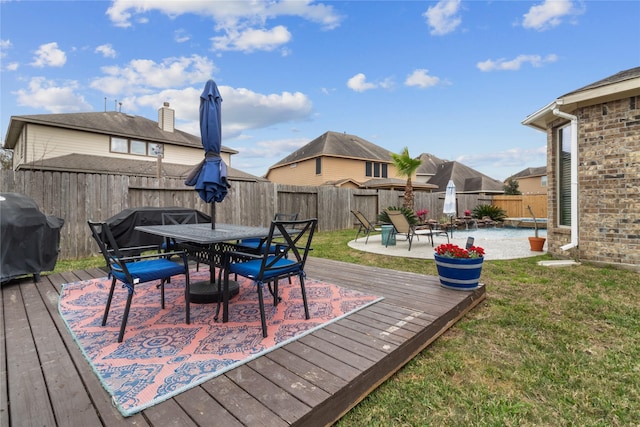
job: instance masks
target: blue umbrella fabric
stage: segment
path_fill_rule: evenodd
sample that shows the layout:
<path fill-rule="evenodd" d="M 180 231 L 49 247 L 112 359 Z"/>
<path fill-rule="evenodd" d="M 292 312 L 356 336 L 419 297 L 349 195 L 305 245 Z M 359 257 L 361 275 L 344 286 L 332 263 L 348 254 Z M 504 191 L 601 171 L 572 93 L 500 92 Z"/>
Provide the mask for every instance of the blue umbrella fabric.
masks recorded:
<path fill-rule="evenodd" d="M 229 186 L 227 179 L 227 166 L 220 157 L 221 143 L 221 104 L 222 100 L 216 84 L 213 80 L 208 80 L 200 97 L 200 107 L 199 111 L 200 119 L 201 140 L 205 153 L 205 159 L 191 173 L 184 183 L 189 186 L 194 186 L 200 197 L 207 203 L 221 202 L 226 197 Z"/>

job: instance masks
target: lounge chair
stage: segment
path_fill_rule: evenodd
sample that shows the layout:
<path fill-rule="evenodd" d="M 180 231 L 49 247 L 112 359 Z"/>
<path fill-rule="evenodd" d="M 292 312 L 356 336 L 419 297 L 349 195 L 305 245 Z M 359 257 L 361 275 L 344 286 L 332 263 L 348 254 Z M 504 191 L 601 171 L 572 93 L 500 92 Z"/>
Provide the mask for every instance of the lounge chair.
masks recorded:
<path fill-rule="evenodd" d="M 370 233 L 375 231 L 380 232 L 382 231 L 382 228 L 377 225 L 370 222 L 360 211 L 356 210 L 351 210 L 352 214 L 355 216 L 359 223 L 359 227 L 355 238 L 355 242 L 362 231 L 366 236 L 365 244 L 367 244 Z"/>
<path fill-rule="evenodd" d="M 401 210 L 386 210 L 390 221 L 391 221 L 397 234 L 404 235 L 409 243 L 409 250 L 411 250 L 412 242 L 414 236 L 427 236 L 430 240 L 433 248 L 434 244 L 433 235 L 447 235 L 447 241 L 449 241 L 448 235 L 445 231 L 433 229 L 430 224 L 419 226 L 411 225 Z"/>

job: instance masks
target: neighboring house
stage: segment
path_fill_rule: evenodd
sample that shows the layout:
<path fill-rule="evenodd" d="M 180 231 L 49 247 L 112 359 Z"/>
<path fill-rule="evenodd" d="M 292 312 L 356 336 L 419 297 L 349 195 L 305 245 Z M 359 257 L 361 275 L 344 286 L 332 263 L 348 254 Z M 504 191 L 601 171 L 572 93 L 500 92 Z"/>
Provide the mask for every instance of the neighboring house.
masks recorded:
<path fill-rule="evenodd" d="M 143 117 L 115 111 L 101 112 L 12 116 L 4 143 L 4 148 L 13 150 L 13 170 L 39 170 L 107 174 L 119 174 L 141 176 L 183 178 L 205 157 L 200 137 L 175 129 L 174 110 L 166 103 L 158 110 L 158 123 Z M 231 154 L 237 154 L 235 150 L 222 146 L 221 157 L 228 166 L 229 179 L 242 180 L 260 180 L 264 179 L 231 168 Z"/>
<path fill-rule="evenodd" d="M 390 151 L 354 135 L 328 131 L 269 168 L 265 177 L 273 183 L 314 186 L 328 185 L 351 188 L 405 189 L 406 179 L 397 175 Z M 418 183 L 414 185 L 414 190 L 430 190 L 435 188 L 431 185 Z"/>
<path fill-rule="evenodd" d="M 517 181 L 518 185 L 518 189 L 522 194 L 527 195 L 546 194 L 548 186 L 547 181 L 547 175 L 546 166 L 542 166 L 540 167 L 533 167 L 527 168 L 507 178 L 504 182 L 505 186 L 511 180 Z"/>
<path fill-rule="evenodd" d="M 433 192 L 446 192 L 446 188 L 449 180 L 453 180 L 456 187 L 456 192 L 466 194 L 503 194 L 503 183 L 479 172 L 459 162 L 444 160 L 427 153 L 423 153 L 419 157 L 422 162 L 416 173 L 417 179 L 437 187 Z"/>
<path fill-rule="evenodd" d="M 316 186 L 327 185 L 340 187 L 397 190 L 404 191 L 407 179 L 397 175 L 390 151 L 354 135 L 328 131 L 269 168 L 266 178 L 275 183 Z M 421 154 L 422 163 L 412 178 L 412 187 L 417 191 L 444 192 L 449 179 L 453 179 L 461 193 L 503 194 L 502 183 L 457 162 L 442 160 L 429 154 Z"/>
<path fill-rule="evenodd" d="M 527 117 L 522 123 L 545 133 L 547 138 L 548 209 L 548 250 L 551 254 L 604 264 L 613 264 L 636 269 L 640 269 L 640 194 L 638 190 L 640 171 L 640 66 L 613 75 L 564 95 Z"/>

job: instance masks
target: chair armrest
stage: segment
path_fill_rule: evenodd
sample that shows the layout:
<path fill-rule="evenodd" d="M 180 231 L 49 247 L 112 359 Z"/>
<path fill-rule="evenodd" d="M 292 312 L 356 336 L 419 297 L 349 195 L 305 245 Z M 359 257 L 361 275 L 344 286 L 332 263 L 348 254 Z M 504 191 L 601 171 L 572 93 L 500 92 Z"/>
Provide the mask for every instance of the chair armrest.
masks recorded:
<path fill-rule="evenodd" d="M 173 251 L 171 252 L 166 252 L 149 254 L 143 255 L 131 256 L 127 256 L 119 258 L 120 260 L 125 262 L 132 261 L 138 261 L 143 259 L 158 258 L 168 258 L 172 256 L 186 256 L 186 251 Z"/>

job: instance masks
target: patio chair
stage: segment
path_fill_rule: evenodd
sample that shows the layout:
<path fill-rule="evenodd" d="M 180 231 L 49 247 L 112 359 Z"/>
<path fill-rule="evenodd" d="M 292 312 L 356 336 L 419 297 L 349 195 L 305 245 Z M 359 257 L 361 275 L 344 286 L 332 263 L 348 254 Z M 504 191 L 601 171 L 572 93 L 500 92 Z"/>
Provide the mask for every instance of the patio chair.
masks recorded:
<path fill-rule="evenodd" d="M 106 324 L 115 288 L 116 282 L 121 282 L 128 293 L 118 338 L 118 342 L 122 342 L 130 309 L 135 287 L 147 282 L 160 280 L 161 298 L 161 308 L 165 309 L 164 296 L 164 285 L 173 275 L 185 275 L 186 324 L 190 324 L 190 283 L 187 257 L 185 251 L 178 251 L 158 253 L 156 245 L 142 246 L 127 248 L 119 248 L 108 225 L 103 222 L 88 221 L 93 237 L 96 241 L 105 259 L 112 281 L 103 316 L 102 327 Z M 179 256 L 180 262 L 170 261 L 172 256 Z M 133 253 L 142 255 L 127 255 Z M 149 254 L 149 250 L 154 252 Z"/>
<path fill-rule="evenodd" d="M 351 210 L 352 214 L 355 216 L 358 221 L 359 225 L 354 241 L 356 241 L 360 233 L 363 232 L 366 236 L 365 244 L 367 244 L 370 233 L 375 231 L 379 232 L 383 231 L 381 227 L 377 225 L 372 223 L 366 218 L 364 214 L 357 210 Z"/>
<path fill-rule="evenodd" d="M 162 225 L 181 224 L 198 224 L 198 216 L 196 211 L 192 211 L 190 212 L 162 212 L 161 217 Z M 181 242 L 173 238 L 165 238 L 165 240 L 161 245 L 161 250 L 166 252 L 178 249 Z M 196 261 L 196 271 L 199 271 L 199 266 L 200 262 L 197 257 L 193 259 Z M 191 245 L 195 245 L 194 243 L 190 243 Z"/>
<path fill-rule="evenodd" d="M 409 252 L 411 249 L 412 243 L 414 236 L 427 236 L 430 240 L 433 247 L 434 245 L 433 236 L 436 234 L 445 234 L 446 232 L 432 229 L 431 225 L 427 224 L 428 225 L 419 226 L 411 225 L 401 210 L 386 210 L 390 221 L 391 221 L 397 234 L 404 235 L 409 243 Z"/>
<path fill-rule="evenodd" d="M 264 249 L 265 238 L 251 238 L 249 239 L 244 239 L 239 242 L 238 245 L 244 248 L 248 248 L 258 253 Z M 298 214 L 296 213 L 289 214 L 285 213 L 276 213 L 273 220 L 276 221 L 293 221 L 297 220 Z M 270 252 L 274 253 L 276 249 L 274 246 L 270 248 Z"/>
<path fill-rule="evenodd" d="M 306 320 L 310 318 L 304 282 L 305 276 L 305 265 L 317 223 L 317 219 L 309 219 L 307 220 L 285 221 L 275 221 L 271 223 L 269 234 L 265 242 L 265 247 L 277 246 L 277 250 L 273 254 L 267 251 L 258 254 L 235 251 L 225 252 L 224 263 L 224 276 L 223 281 L 218 281 L 218 289 L 220 293 L 220 283 L 223 283 L 222 295 L 223 313 L 223 322 L 228 321 L 229 279 L 230 273 L 251 279 L 256 285 L 258 296 L 263 337 L 267 337 L 267 328 L 264 301 L 264 289 L 265 283 L 273 297 L 273 305 L 277 306 L 281 298 L 278 294 L 278 283 L 280 279 L 298 275 Z M 218 319 L 221 301 L 219 300 L 215 319 Z"/>

